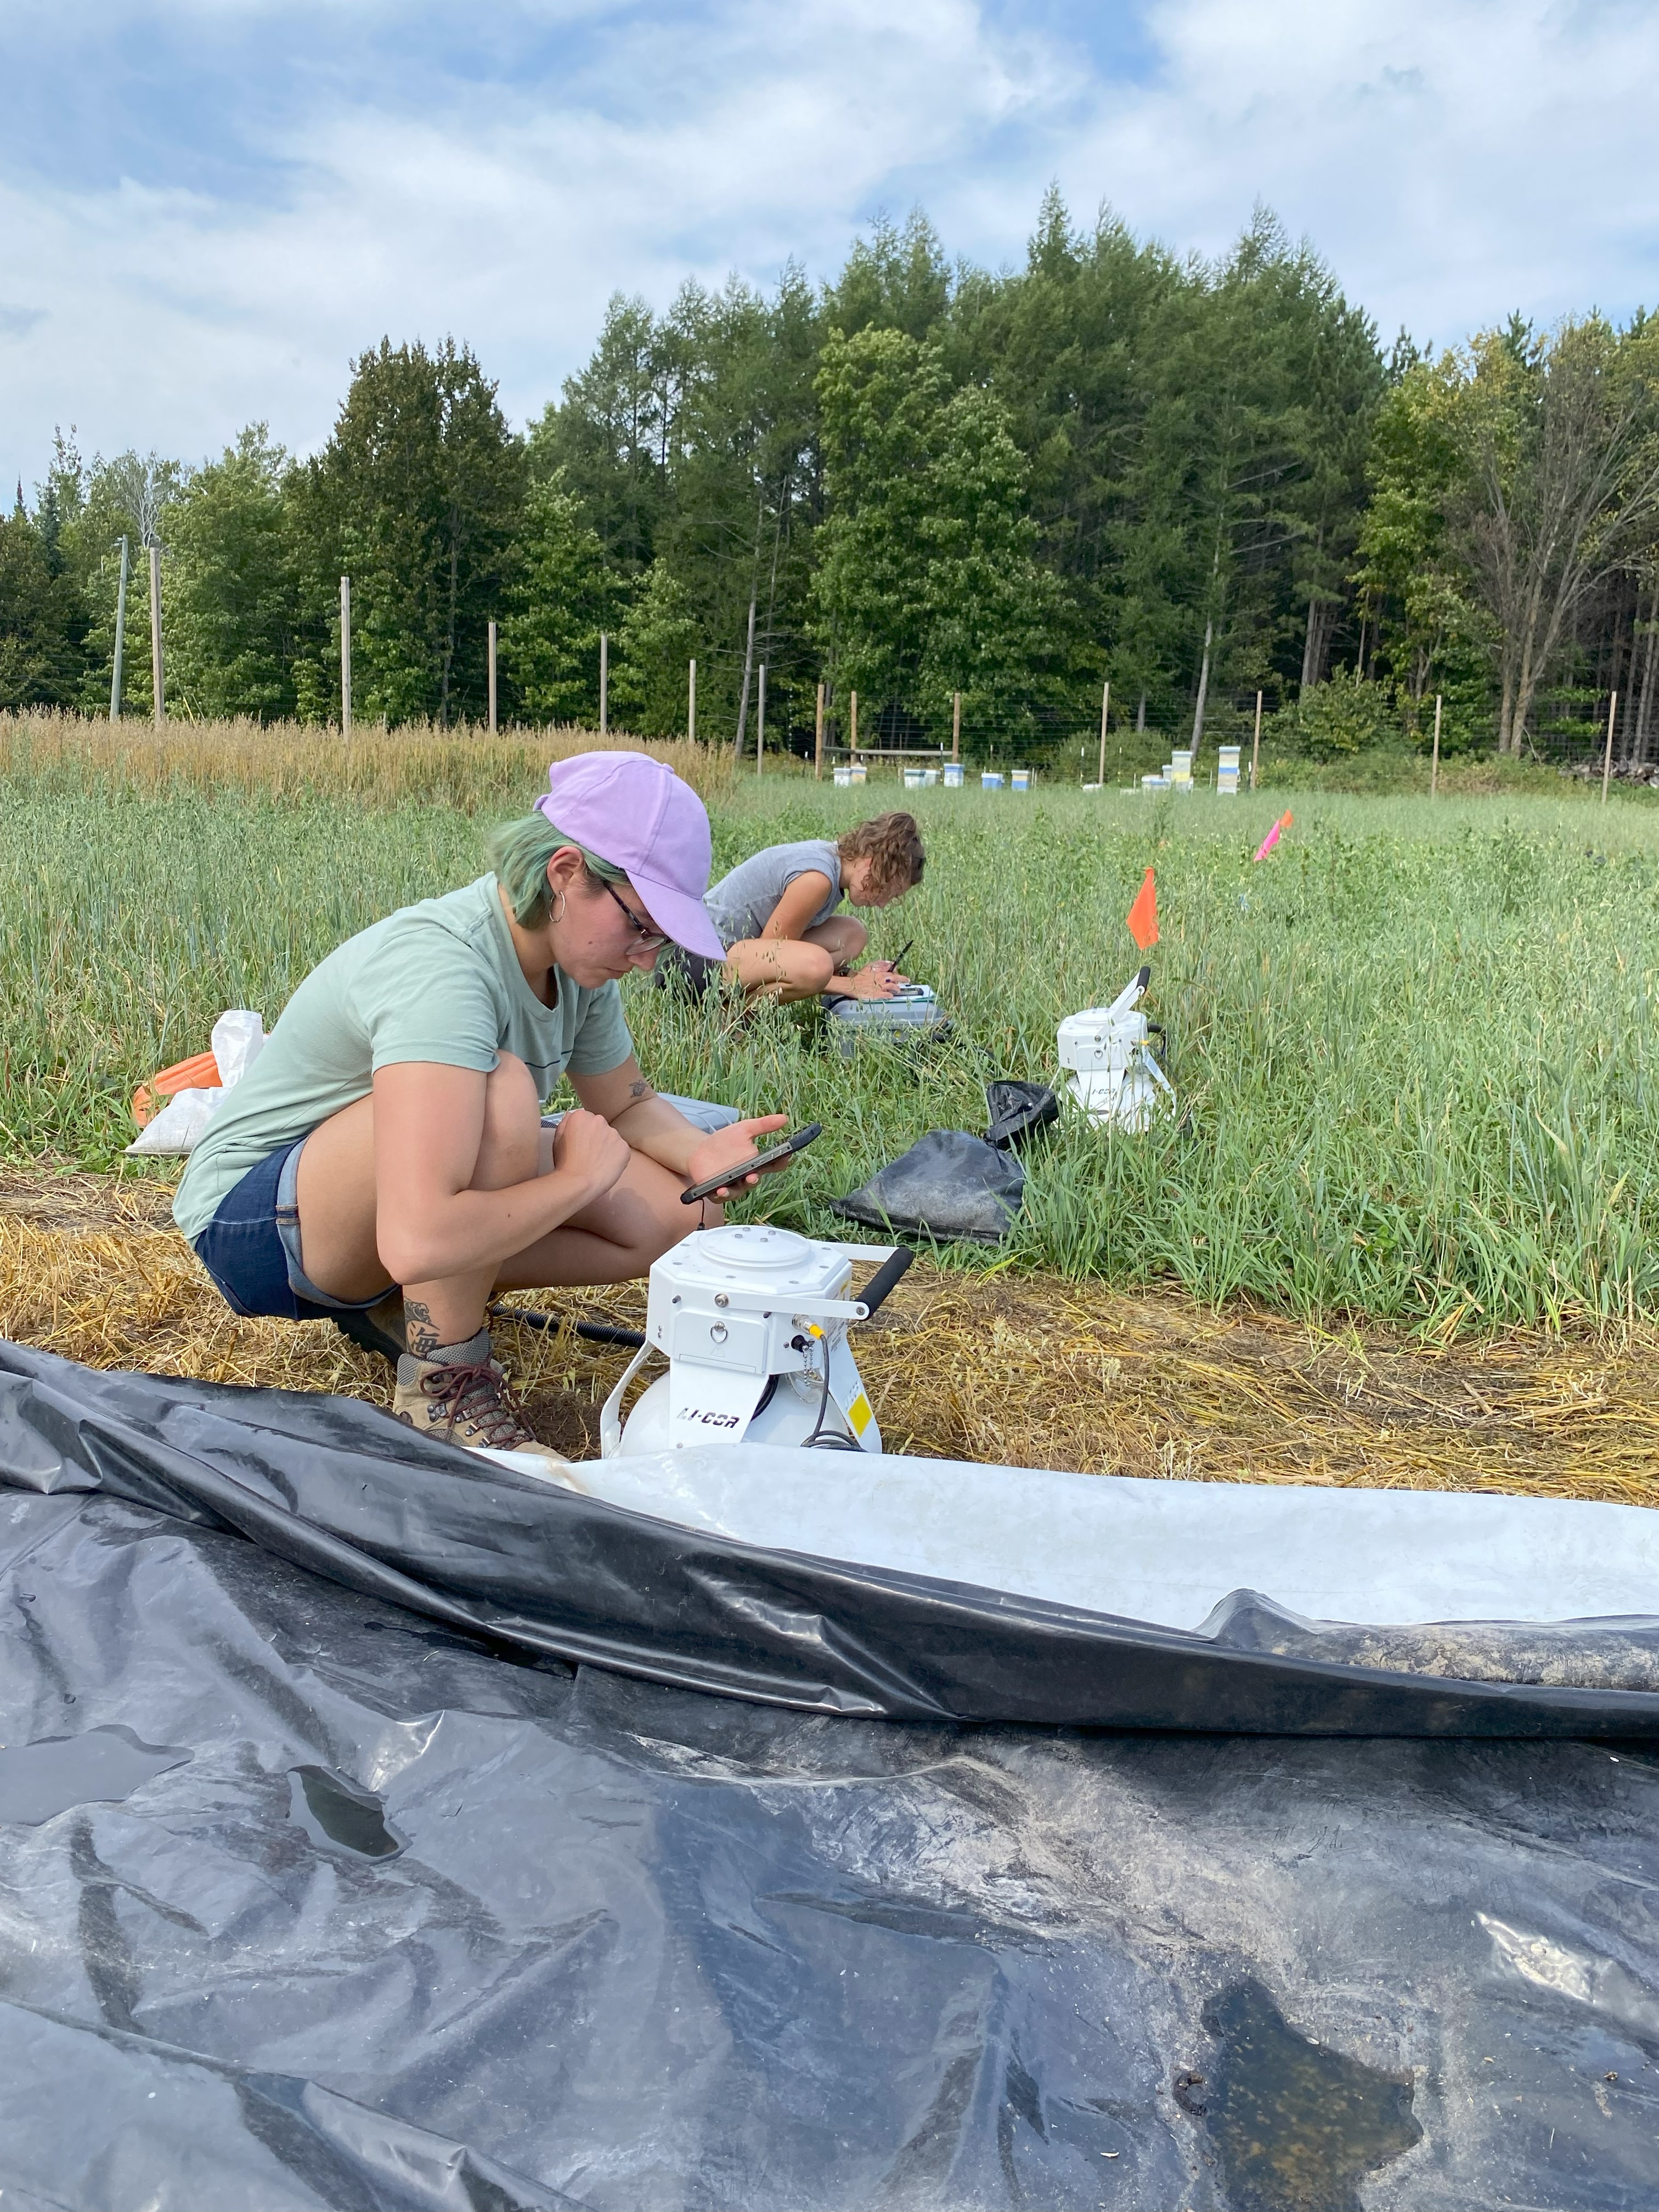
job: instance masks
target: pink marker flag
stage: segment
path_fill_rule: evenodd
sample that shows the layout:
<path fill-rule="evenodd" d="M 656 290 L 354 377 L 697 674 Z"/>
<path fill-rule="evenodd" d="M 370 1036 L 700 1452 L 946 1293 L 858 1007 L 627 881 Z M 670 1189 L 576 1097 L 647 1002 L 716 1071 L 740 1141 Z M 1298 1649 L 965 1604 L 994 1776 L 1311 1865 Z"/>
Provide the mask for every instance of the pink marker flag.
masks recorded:
<path fill-rule="evenodd" d="M 1254 860 L 1259 862 L 1273 852 L 1285 830 L 1291 825 L 1294 817 L 1288 810 L 1273 826 L 1254 855 Z"/>

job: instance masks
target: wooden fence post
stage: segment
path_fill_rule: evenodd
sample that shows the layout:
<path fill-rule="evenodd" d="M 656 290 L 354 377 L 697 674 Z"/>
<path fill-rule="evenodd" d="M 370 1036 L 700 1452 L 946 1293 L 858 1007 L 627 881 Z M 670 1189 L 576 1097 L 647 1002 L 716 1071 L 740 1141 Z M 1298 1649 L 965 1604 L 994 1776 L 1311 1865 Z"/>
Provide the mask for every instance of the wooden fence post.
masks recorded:
<path fill-rule="evenodd" d="M 859 750 L 858 730 L 858 695 L 855 690 L 849 694 L 849 716 L 850 720 L 849 738 L 849 750 L 852 760 L 856 763 Z"/>
<path fill-rule="evenodd" d="M 351 608 L 349 577 L 343 574 L 340 580 L 341 702 L 343 734 L 349 735 L 352 725 Z"/>
<path fill-rule="evenodd" d="M 814 771 L 816 781 L 822 778 L 825 717 L 825 685 L 821 680 L 817 686 Z"/>
<path fill-rule="evenodd" d="M 165 706 L 161 590 L 161 548 L 153 543 L 149 548 L 150 614 L 152 654 L 153 717 L 155 726 L 161 727 L 165 720 Z"/>
<path fill-rule="evenodd" d="M 1263 696 L 1262 691 L 1259 690 L 1256 695 L 1250 776 L 1250 789 L 1253 793 L 1257 786 L 1262 714 Z"/>
<path fill-rule="evenodd" d="M 1443 702 L 1442 695 L 1436 695 L 1435 714 L 1431 763 L 1431 799 L 1437 795 L 1437 777 L 1441 744 Z"/>
<path fill-rule="evenodd" d="M 696 662 L 695 657 L 689 659 L 688 681 L 688 714 L 687 733 L 688 742 L 696 742 Z"/>
<path fill-rule="evenodd" d="M 498 725 L 497 652 L 497 623 L 492 618 L 488 624 L 488 730 L 492 738 L 497 734 Z"/>
<path fill-rule="evenodd" d="M 951 757 L 953 763 L 960 761 L 961 719 L 962 694 L 958 690 L 953 693 Z"/>
<path fill-rule="evenodd" d="M 757 775 L 762 775 L 763 769 L 763 760 L 767 665 L 763 662 L 759 664 L 757 735 Z"/>
<path fill-rule="evenodd" d="M 1109 681 L 1103 684 L 1100 732 L 1098 778 L 1099 786 L 1103 791 L 1109 702 Z"/>
<path fill-rule="evenodd" d="M 128 537 L 120 538 L 120 563 L 111 696 L 110 719 L 112 722 L 118 721 L 121 716 L 123 679 L 125 608 L 129 573 L 130 547 Z"/>
<path fill-rule="evenodd" d="M 1610 696 L 1601 791 L 1601 803 L 1605 805 L 1607 799 L 1611 770 L 1615 719 L 1619 692 L 1615 690 Z"/>
<path fill-rule="evenodd" d="M 734 759 L 740 761 L 745 750 L 750 678 L 753 666 L 757 605 L 756 597 L 752 590 L 748 615 L 747 638 L 744 654 L 739 714 L 733 744 Z"/>
<path fill-rule="evenodd" d="M 601 632 L 600 637 L 599 695 L 599 734 L 602 738 L 606 736 L 608 729 L 608 634 Z"/>

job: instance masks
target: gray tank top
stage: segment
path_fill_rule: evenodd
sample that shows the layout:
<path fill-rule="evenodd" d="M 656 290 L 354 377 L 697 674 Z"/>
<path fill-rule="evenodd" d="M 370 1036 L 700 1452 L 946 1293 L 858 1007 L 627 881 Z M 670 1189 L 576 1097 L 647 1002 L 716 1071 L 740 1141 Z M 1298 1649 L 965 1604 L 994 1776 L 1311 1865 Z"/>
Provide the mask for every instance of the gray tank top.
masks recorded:
<path fill-rule="evenodd" d="M 842 898 L 841 860 L 835 842 L 825 840 L 809 840 L 764 848 L 735 867 L 706 893 L 704 902 L 713 925 L 725 946 L 761 935 L 789 884 L 804 873 L 817 871 L 828 878 L 830 887 L 827 899 L 805 926 L 814 928 L 831 916 Z"/>

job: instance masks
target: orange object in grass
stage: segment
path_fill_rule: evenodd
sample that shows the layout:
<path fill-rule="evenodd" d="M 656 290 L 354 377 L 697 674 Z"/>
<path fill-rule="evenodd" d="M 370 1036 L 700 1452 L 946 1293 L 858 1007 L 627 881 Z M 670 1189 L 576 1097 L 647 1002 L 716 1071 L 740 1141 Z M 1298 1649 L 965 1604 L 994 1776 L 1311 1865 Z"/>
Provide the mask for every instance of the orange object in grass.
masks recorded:
<path fill-rule="evenodd" d="M 168 1097 L 185 1089 L 221 1087 L 222 1079 L 215 1054 L 211 1049 L 157 1073 L 135 1091 L 130 1105 L 136 1125 L 142 1129 L 154 1118 L 156 1097 Z"/>
<path fill-rule="evenodd" d="M 1127 927 L 1138 948 L 1143 951 L 1152 949 L 1159 940 L 1154 872 L 1148 866 L 1141 886 L 1126 917 Z"/>

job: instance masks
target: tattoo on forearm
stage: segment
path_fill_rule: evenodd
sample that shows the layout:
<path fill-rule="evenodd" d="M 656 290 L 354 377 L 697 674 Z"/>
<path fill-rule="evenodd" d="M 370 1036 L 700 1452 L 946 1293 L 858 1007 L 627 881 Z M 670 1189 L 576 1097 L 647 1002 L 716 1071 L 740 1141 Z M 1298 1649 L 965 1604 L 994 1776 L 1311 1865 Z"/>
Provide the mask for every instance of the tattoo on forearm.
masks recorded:
<path fill-rule="evenodd" d="M 641 1079 L 631 1085 L 629 1088 L 630 1100 L 636 1103 L 654 1095 L 652 1085 L 646 1079 Z"/>
<path fill-rule="evenodd" d="M 405 1297 L 404 1304 L 406 1336 L 410 1353 L 416 1357 L 426 1357 L 443 1341 L 433 1322 L 428 1306 L 422 1301 Z"/>

